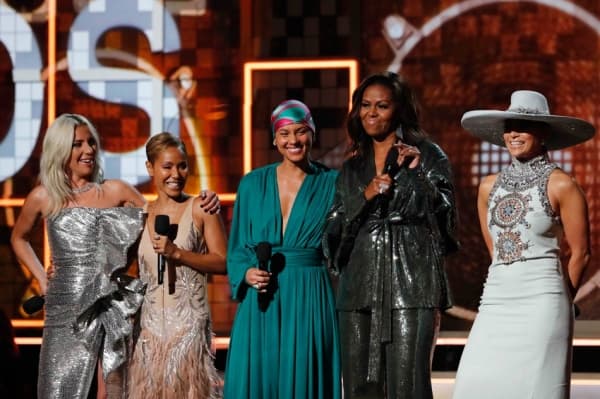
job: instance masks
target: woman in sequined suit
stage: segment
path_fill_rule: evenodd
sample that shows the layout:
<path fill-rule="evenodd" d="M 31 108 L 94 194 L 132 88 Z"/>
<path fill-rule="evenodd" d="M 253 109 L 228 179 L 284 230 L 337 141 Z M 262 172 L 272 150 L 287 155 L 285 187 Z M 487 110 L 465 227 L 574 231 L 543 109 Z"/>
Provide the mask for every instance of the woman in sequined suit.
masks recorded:
<path fill-rule="evenodd" d="M 461 358 L 454 390 L 454 399 L 486 398 L 490 399 L 523 398 L 566 399 L 570 392 L 571 344 L 573 325 L 572 299 L 590 256 L 588 216 L 585 196 L 575 180 L 549 160 L 547 151 L 565 148 L 590 139 L 595 131 L 592 125 L 580 119 L 550 114 L 546 98 L 538 92 L 520 90 L 512 94 L 508 111 L 471 111 L 464 114 L 461 122 L 465 129 L 484 140 L 507 148 L 512 158 L 510 165 L 499 173 L 483 178 L 480 185 L 477 204 L 483 237 L 492 259 L 477 315 Z M 571 254 L 566 265 L 560 265 L 561 240 L 564 236 Z"/>
<path fill-rule="evenodd" d="M 83 116 L 74 114 L 63 114 L 56 119 L 48 129 L 44 138 L 40 169 L 40 184 L 28 195 L 12 232 L 11 242 L 18 259 L 29 268 L 39 283 L 41 292 L 45 297 L 45 315 L 38 376 L 38 398 L 87 398 L 97 364 L 99 364 L 99 398 L 105 395 L 103 381 L 123 364 L 126 359 L 127 340 L 132 328 L 129 319 L 137 310 L 143 298 L 143 284 L 137 279 L 125 279 L 118 274 L 128 265 L 128 251 L 136 242 L 144 224 L 142 209 L 144 198 L 131 185 L 119 180 L 103 180 L 98 135 L 93 125 Z M 43 266 L 30 245 L 30 236 L 40 218 L 46 219 L 54 275 L 48 280 Z"/>
<path fill-rule="evenodd" d="M 147 169 L 156 188 L 158 198 L 147 205 L 147 223 L 141 238 L 138 254 L 140 278 L 147 286 L 140 317 L 141 332 L 137 338 L 129 370 L 129 398 L 156 399 L 211 399 L 217 397 L 220 383 L 215 367 L 211 344 L 212 335 L 207 280 L 209 274 L 224 274 L 226 270 L 225 258 L 227 241 L 223 223 L 218 212 L 210 213 L 202 210 L 203 198 L 188 195 L 183 190 L 190 170 L 185 146 L 177 137 L 165 132 L 151 137 L 146 144 Z M 166 235 L 156 234 L 156 215 L 168 215 L 171 232 Z M 166 258 L 166 269 L 162 282 L 157 271 L 158 254 Z"/>
<path fill-rule="evenodd" d="M 344 393 L 346 398 L 431 398 L 430 364 L 441 311 L 449 307 L 451 301 L 444 265 L 444 255 L 458 248 L 454 233 L 456 216 L 450 165 L 445 153 L 426 137 L 419 124 L 416 102 L 411 89 L 403 79 L 394 73 L 387 72 L 368 76 L 353 93 L 348 129 L 351 140 L 351 158 L 344 163 L 336 184 L 336 196 L 328 218 L 323 243 L 330 265 L 339 275 L 337 302 L 341 338 Z"/>

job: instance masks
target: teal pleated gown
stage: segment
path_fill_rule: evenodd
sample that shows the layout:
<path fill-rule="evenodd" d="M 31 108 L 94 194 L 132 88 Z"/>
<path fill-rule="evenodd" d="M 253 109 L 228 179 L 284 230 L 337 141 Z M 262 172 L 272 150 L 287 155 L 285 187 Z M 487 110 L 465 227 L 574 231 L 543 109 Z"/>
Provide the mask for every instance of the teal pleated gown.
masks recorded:
<path fill-rule="evenodd" d="M 328 273 L 324 264 L 321 246 L 321 240 L 326 214 L 332 204 L 337 173 L 320 164 L 312 163 L 313 173 L 307 174 L 300 188 L 292 208 L 284 234 L 282 234 L 282 219 L 276 173 L 276 163 L 252 171 L 242 179 L 237 193 L 228 247 L 227 268 L 233 298 L 240 301 L 232 329 L 226 368 L 224 394 L 226 399 L 250 398 L 254 399 L 295 398 L 336 399 L 341 397 L 341 379 L 338 330 L 334 297 Z M 269 294 L 260 294 L 246 283 L 244 278 L 247 269 L 258 265 L 254 249 L 260 241 L 267 241 L 273 245 L 273 256 L 269 266 L 273 274 Z"/>

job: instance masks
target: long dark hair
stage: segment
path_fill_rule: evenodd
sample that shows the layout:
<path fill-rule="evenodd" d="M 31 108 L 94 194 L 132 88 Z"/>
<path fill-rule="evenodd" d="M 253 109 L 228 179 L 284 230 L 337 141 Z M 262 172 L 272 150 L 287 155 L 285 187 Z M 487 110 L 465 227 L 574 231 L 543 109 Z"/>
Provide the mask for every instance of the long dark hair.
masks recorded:
<path fill-rule="evenodd" d="M 354 156 L 364 156 L 367 150 L 372 147 L 372 139 L 364 130 L 360 116 L 361 105 L 364 92 L 369 86 L 376 85 L 380 85 L 389 88 L 392 94 L 392 100 L 395 106 L 394 116 L 390 127 L 393 132 L 401 127 L 402 133 L 402 140 L 409 145 L 415 145 L 425 137 L 425 133 L 421 128 L 419 122 L 419 107 L 413 91 L 405 80 L 397 74 L 392 72 L 383 72 L 370 75 L 362 81 L 352 95 L 352 107 L 347 120 L 347 127 L 350 140 L 348 152 Z"/>

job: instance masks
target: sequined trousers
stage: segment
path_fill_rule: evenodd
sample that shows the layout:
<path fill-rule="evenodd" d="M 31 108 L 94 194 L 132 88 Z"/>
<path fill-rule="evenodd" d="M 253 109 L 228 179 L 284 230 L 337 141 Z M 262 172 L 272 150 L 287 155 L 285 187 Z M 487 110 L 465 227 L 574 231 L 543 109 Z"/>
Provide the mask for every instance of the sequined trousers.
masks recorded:
<path fill-rule="evenodd" d="M 440 314 L 439 310 L 430 308 L 417 308 L 413 309 L 395 309 L 391 311 L 391 342 L 382 345 L 380 360 L 382 364 L 380 368 L 382 374 L 376 383 L 367 382 L 370 346 L 371 313 L 367 311 L 338 311 L 342 347 L 348 349 L 342 352 L 342 361 L 344 398 L 349 399 L 383 398 L 392 399 L 432 399 L 431 372 L 431 362 L 435 340 L 439 328 Z"/>

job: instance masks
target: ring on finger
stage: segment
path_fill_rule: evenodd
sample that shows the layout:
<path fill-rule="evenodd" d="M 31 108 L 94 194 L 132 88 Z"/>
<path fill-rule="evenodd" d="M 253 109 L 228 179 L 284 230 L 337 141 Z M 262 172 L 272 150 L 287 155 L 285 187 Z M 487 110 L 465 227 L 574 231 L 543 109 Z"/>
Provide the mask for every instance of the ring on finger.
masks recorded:
<path fill-rule="evenodd" d="M 260 284 L 259 283 L 255 283 L 253 286 L 257 291 L 260 287 Z"/>

